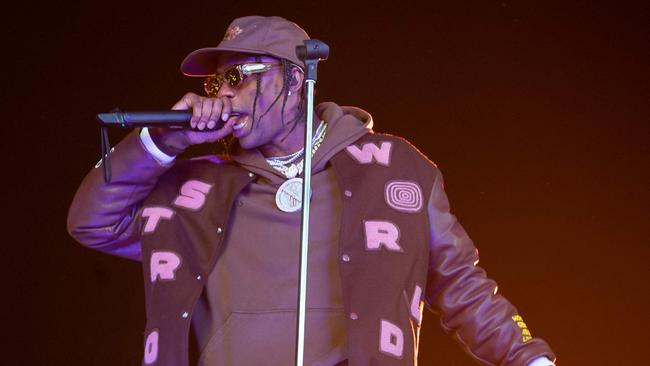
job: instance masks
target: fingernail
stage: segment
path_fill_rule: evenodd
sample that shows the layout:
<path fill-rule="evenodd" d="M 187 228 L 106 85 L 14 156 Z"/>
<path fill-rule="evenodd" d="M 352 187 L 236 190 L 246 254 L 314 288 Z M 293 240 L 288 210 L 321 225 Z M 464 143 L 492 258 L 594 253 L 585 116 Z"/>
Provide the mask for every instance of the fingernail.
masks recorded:
<path fill-rule="evenodd" d="M 222 115 L 222 119 L 223 121 L 227 121 L 229 117 L 229 114 L 227 113 L 223 113 Z"/>
<path fill-rule="evenodd" d="M 215 127 L 216 123 L 215 121 L 211 120 L 210 120 L 207 125 L 208 128 L 211 129 Z"/>

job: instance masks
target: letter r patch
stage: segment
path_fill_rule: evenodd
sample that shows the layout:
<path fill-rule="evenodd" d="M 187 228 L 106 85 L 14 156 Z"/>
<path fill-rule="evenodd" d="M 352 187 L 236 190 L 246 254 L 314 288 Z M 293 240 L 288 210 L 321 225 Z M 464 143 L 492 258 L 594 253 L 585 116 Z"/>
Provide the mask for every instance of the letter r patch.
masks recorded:
<path fill-rule="evenodd" d="M 390 221 L 364 221 L 365 230 L 366 248 L 368 250 L 380 250 L 383 245 L 387 250 L 401 252 L 403 251 L 401 247 L 398 243 L 400 233 L 398 227 Z"/>
<path fill-rule="evenodd" d="M 151 283 L 155 282 L 159 278 L 163 281 L 175 280 L 175 271 L 180 267 L 181 261 L 180 256 L 173 252 L 169 251 L 155 251 L 151 253 L 150 264 L 150 271 Z"/>

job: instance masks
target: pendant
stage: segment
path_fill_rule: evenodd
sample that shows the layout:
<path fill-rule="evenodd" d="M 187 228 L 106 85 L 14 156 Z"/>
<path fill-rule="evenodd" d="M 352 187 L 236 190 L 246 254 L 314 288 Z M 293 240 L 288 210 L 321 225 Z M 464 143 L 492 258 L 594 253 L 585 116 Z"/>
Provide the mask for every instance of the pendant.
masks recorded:
<path fill-rule="evenodd" d="M 277 207 L 282 211 L 290 213 L 298 211 L 301 209 L 302 201 L 302 192 L 303 178 L 293 178 L 284 182 L 278 189 L 276 193 L 275 199 Z"/>
<path fill-rule="evenodd" d="M 291 164 L 287 169 L 285 173 L 286 177 L 291 179 L 292 178 L 296 177 L 298 174 L 298 168 L 295 164 Z"/>

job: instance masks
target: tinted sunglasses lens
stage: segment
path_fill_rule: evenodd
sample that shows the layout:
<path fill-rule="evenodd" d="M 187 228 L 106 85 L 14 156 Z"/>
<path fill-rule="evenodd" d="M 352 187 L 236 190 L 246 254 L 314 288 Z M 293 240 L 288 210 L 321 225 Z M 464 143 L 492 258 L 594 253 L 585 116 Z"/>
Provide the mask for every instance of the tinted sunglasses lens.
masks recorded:
<path fill-rule="evenodd" d="M 227 70 L 226 70 L 223 75 L 224 80 L 232 87 L 234 87 L 238 85 L 242 80 L 241 81 L 241 76 L 239 72 L 240 71 L 235 68 L 231 68 Z"/>
<path fill-rule="evenodd" d="M 204 89 L 206 93 L 209 97 L 216 97 L 221 84 L 220 78 L 217 76 L 211 76 L 207 78 L 206 78 L 204 82 Z"/>
<path fill-rule="evenodd" d="M 225 82 L 232 87 L 238 86 L 242 79 L 241 75 L 238 68 L 234 67 L 227 70 L 222 74 L 211 76 L 205 79 L 204 84 L 204 89 L 206 93 L 209 97 L 216 97 L 219 90 L 223 82 Z"/>

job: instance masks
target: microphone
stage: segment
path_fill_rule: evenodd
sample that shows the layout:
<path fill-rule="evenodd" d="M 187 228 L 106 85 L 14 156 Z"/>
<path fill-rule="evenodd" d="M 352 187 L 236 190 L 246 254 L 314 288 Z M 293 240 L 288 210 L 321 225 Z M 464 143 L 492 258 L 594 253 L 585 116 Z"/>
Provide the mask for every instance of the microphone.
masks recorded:
<path fill-rule="evenodd" d="M 109 113 L 100 113 L 95 116 L 100 123 L 102 159 L 104 177 L 105 183 L 111 183 L 111 173 L 110 152 L 112 151 L 110 144 L 107 127 L 112 126 L 127 128 L 159 127 L 170 128 L 189 128 L 192 115 L 192 111 L 188 110 L 174 110 L 156 111 L 134 112 L 124 112 L 116 109 Z M 224 128 L 225 121 L 219 120 L 213 130 Z"/>
<path fill-rule="evenodd" d="M 110 113 L 101 113 L 96 116 L 102 126 L 116 126 L 126 128 L 151 127 L 185 128 L 190 126 L 190 122 L 192 115 L 192 111 L 188 110 L 145 111 L 137 112 L 125 112 L 117 110 Z M 222 128 L 226 122 L 219 120 L 213 130 Z"/>

